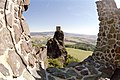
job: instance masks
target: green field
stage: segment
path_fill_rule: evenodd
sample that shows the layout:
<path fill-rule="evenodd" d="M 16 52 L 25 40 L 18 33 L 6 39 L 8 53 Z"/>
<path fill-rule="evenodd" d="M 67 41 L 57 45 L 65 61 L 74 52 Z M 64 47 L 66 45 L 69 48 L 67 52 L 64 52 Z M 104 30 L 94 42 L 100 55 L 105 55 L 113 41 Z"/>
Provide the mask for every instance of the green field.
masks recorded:
<path fill-rule="evenodd" d="M 91 51 L 86 51 L 78 49 L 70 48 L 66 48 L 69 55 L 70 55 L 77 59 L 81 62 L 82 61 L 89 56 L 92 55 L 93 52 Z"/>

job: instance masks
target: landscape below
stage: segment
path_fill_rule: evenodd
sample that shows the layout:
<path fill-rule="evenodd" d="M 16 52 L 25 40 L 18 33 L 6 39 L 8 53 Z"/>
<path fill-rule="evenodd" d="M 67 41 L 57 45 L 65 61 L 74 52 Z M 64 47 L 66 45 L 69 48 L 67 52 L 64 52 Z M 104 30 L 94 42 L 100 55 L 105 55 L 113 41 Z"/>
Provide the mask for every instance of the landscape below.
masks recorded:
<path fill-rule="evenodd" d="M 76 62 L 81 62 L 89 56 L 92 55 L 93 51 L 94 51 L 96 42 L 96 37 L 97 39 L 96 35 L 85 35 L 79 34 L 69 33 L 65 33 L 65 43 L 64 43 L 69 56 L 69 58 L 66 64 L 68 65 L 69 63 Z M 31 34 L 33 46 L 38 47 L 46 46 L 47 42 L 54 34 L 54 32 L 32 32 Z M 58 68 L 62 67 L 64 67 L 59 64 L 62 63 L 58 61 L 60 60 L 54 59 L 48 59 L 48 62 L 46 63 L 51 63 L 54 65 L 49 65 L 49 64 L 46 66 L 51 67 L 56 67 Z"/>

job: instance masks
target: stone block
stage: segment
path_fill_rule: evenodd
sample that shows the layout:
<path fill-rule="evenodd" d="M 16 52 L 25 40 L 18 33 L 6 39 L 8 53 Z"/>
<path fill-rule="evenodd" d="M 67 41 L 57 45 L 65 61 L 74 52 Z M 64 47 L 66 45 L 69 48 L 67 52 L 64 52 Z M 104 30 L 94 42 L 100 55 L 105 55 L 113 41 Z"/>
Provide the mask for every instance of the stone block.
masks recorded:
<path fill-rule="evenodd" d="M 0 80 L 5 80 L 7 79 L 0 78 Z"/>
<path fill-rule="evenodd" d="M 108 41 L 108 45 L 112 45 L 115 44 L 116 40 L 112 39 L 111 39 L 109 40 Z"/>
<path fill-rule="evenodd" d="M 0 21 L 0 30 L 3 26 L 2 21 Z"/>
<path fill-rule="evenodd" d="M 84 77 L 84 79 L 82 80 L 99 80 L 98 76 L 96 75 L 91 75 Z"/>
<path fill-rule="evenodd" d="M 76 66 L 75 69 L 79 71 L 81 71 L 86 68 L 82 66 Z"/>
<path fill-rule="evenodd" d="M 88 68 L 90 72 L 91 75 L 99 74 L 99 73 L 95 67 L 93 66 L 88 66 Z"/>
<path fill-rule="evenodd" d="M 22 46 L 23 44 L 24 50 L 28 53 L 32 52 L 31 51 L 29 48 L 29 47 L 26 41 L 23 41 Z"/>
<path fill-rule="evenodd" d="M 117 40 L 120 40 L 120 34 L 117 34 Z"/>
<path fill-rule="evenodd" d="M 112 34 L 108 34 L 107 37 L 109 39 L 111 39 L 113 37 Z"/>
<path fill-rule="evenodd" d="M 110 33 L 115 33 L 115 28 L 112 26 L 111 26 L 109 34 Z"/>
<path fill-rule="evenodd" d="M 7 18 L 7 22 L 10 27 L 12 27 L 13 21 L 13 17 L 11 13 L 10 13 L 5 17 Z"/>
<path fill-rule="evenodd" d="M 101 76 L 104 78 L 110 78 L 114 72 L 114 68 L 113 70 L 112 66 L 108 65 L 110 66 L 102 66 L 98 69 L 101 73 L 102 71 Z"/>
<path fill-rule="evenodd" d="M 69 76 L 80 76 L 73 70 L 69 69 L 66 73 L 67 74 L 69 74 Z"/>
<path fill-rule="evenodd" d="M 28 55 L 28 60 L 29 66 L 33 68 L 35 65 L 36 60 L 34 56 L 31 54 Z"/>
<path fill-rule="evenodd" d="M 22 20 L 22 26 L 26 35 L 30 35 L 30 31 L 28 25 L 25 20 Z"/>
<path fill-rule="evenodd" d="M 0 72 L 5 76 L 9 76 L 10 74 L 8 69 L 2 64 L 0 64 Z"/>
<path fill-rule="evenodd" d="M 4 9 L 5 1 L 6 0 L 1 0 L 0 3 L 0 9 Z"/>
<path fill-rule="evenodd" d="M 21 33 L 20 29 L 15 25 L 13 26 L 14 32 L 14 34 L 16 42 L 17 43 L 20 41 Z"/>
<path fill-rule="evenodd" d="M 119 45 L 120 47 L 120 41 L 117 41 L 117 45 Z"/>
<path fill-rule="evenodd" d="M 118 54 L 115 56 L 115 60 L 119 60 L 120 62 L 120 54 Z"/>
<path fill-rule="evenodd" d="M 115 49 L 115 51 L 116 53 L 120 53 L 120 47 L 118 45 Z"/>
<path fill-rule="evenodd" d="M 9 48 L 12 49 L 13 47 L 13 45 L 11 37 L 9 31 L 5 28 L 4 27 L 2 31 L 0 31 L 0 55 L 4 54 L 4 53 L 8 47 Z"/>
<path fill-rule="evenodd" d="M 51 76 L 48 76 L 48 80 L 55 80 L 55 78 Z"/>
<path fill-rule="evenodd" d="M 81 73 L 81 75 L 86 76 L 84 75 L 89 75 L 89 74 L 88 70 L 83 70 L 79 73 Z"/>
<path fill-rule="evenodd" d="M 19 56 L 15 51 L 14 49 L 13 51 L 9 51 L 8 54 L 8 56 L 7 61 L 11 68 L 13 72 L 13 76 L 17 76 L 16 77 L 20 76 L 25 68 L 25 66 L 22 61 L 22 60 Z"/>
<path fill-rule="evenodd" d="M 66 79 L 70 77 L 70 75 L 56 68 L 49 67 L 48 69 L 47 67 L 47 72 L 53 75 L 54 76 L 64 79 Z"/>
<path fill-rule="evenodd" d="M 25 71 L 22 75 L 25 80 L 36 80 L 26 69 Z"/>
<path fill-rule="evenodd" d="M 14 16 L 17 20 L 19 18 L 17 13 L 15 12 L 14 11 Z"/>
<path fill-rule="evenodd" d="M 51 73 L 53 74 L 51 75 L 64 79 L 68 79 L 66 78 L 72 77 L 68 74 L 60 71 L 58 72 Z"/>

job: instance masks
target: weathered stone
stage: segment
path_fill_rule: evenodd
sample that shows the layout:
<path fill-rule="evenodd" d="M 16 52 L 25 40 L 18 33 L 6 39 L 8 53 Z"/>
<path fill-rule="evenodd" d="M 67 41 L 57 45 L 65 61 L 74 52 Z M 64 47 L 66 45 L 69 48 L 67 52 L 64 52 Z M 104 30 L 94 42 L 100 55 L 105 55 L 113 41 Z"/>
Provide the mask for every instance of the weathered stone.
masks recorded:
<path fill-rule="evenodd" d="M 3 3 L 1 2 L 5 3 L 5 0 L 1 0 L 0 2 Z"/>
<path fill-rule="evenodd" d="M 120 40 L 120 34 L 117 34 L 117 40 Z"/>
<path fill-rule="evenodd" d="M 51 73 L 53 74 L 51 75 L 64 79 L 66 79 L 70 77 L 70 75 L 60 71 L 58 72 Z"/>
<path fill-rule="evenodd" d="M 14 23 L 18 24 L 20 23 L 16 20 L 14 20 Z"/>
<path fill-rule="evenodd" d="M 28 60 L 29 66 L 33 68 L 35 65 L 36 60 L 34 56 L 31 54 L 28 55 Z"/>
<path fill-rule="evenodd" d="M 18 7 L 14 7 L 15 12 L 17 12 L 19 10 Z M 16 0 L 18 1 L 20 0 Z"/>
<path fill-rule="evenodd" d="M 120 53 L 120 47 L 118 45 L 115 49 L 115 51 L 116 53 Z"/>
<path fill-rule="evenodd" d="M 25 68 L 25 66 L 22 61 L 22 60 L 18 54 L 13 50 L 14 51 L 10 51 L 9 50 L 8 55 L 7 61 L 11 68 L 13 72 L 14 76 L 20 76 Z"/>
<path fill-rule="evenodd" d="M 98 76 L 96 75 L 97 76 L 93 75 L 89 75 L 91 76 L 84 77 L 84 79 L 82 80 L 99 80 Z"/>
<path fill-rule="evenodd" d="M 30 31 L 28 25 L 25 20 L 22 20 L 22 26 L 26 35 L 30 35 Z"/>
<path fill-rule="evenodd" d="M 72 79 L 67 79 L 70 80 L 77 80 L 74 78 L 70 78 Z"/>
<path fill-rule="evenodd" d="M 109 24 L 110 24 L 114 23 L 114 19 L 112 19 L 106 22 Z"/>
<path fill-rule="evenodd" d="M 7 79 L 0 78 L 0 80 L 5 80 Z"/>
<path fill-rule="evenodd" d="M 88 75 L 88 73 L 89 75 L 88 70 L 82 70 L 80 73 L 85 76 L 86 75 Z"/>
<path fill-rule="evenodd" d="M 120 54 L 118 54 L 115 56 L 115 60 L 120 60 Z"/>
<path fill-rule="evenodd" d="M 110 39 L 109 41 L 108 39 L 108 44 L 111 45 L 115 44 L 116 41 L 114 39 Z"/>
<path fill-rule="evenodd" d="M 22 41 L 24 42 L 22 44 L 26 52 L 29 53 L 32 51 L 30 50 L 28 45 L 26 41 Z"/>
<path fill-rule="evenodd" d="M 37 69 L 37 72 L 40 77 L 41 75 L 41 80 L 46 80 L 47 77 L 45 76 L 47 75 L 44 69 L 40 68 L 39 72 Z M 49 75 L 48 78 L 49 80 Z M 38 80 L 39 80 L 39 79 L 38 78 Z"/>
<path fill-rule="evenodd" d="M 10 13 L 6 16 L 7 18 L 7 22 L 10 27 L 12 27 L 13 21 L 13 17 L 11 13 Z"/>
<path fill-rule="evenodd" d="M 65 71 L 67 69 L 63 68 L 59 68 L 59 70 Z"/>
<path fill-rule="evenodd" d="M 10 74 L 7 68 L 2 64 L 0 64 L 0 72 L 5 76 L 9 76 Z"/>
<path fill-rule="evenodd" d="M 117 43 L 120 47 L 120 41 L 117 41 Z"/>
<path fill-rule="evenodd" d="M 35 80 L 35 79 L 26 69 L 25 72 L 23 74 L 23 78 L 27 80 Z"/>
<path fill-rule="evenodd" d="M 83 70 L 84 69 L 86 68 L 82 66 L 76 66 L 75 69 L 79 71 Z"/>
<path fill-rule="evenodd" d="M 48 80 L 55 80 L 55 78 L 50 76 L 48 76 Z"/>
<path fill-rule="evenodd" d="M 67 52 L 64 46 L 64 34 L 62 30 L 61 31 L 60 26 L 56 26 L 56 30 L 54 34 L 54 37 L 48 40 L 47 43 L 47 56 L 50 58 L 61 58 L 59 60 L 61 63 L 61 68 L 66 61 L 67 59 Z"/>
<path fill-rule="evenodd" d="M 63 79 L 69 78 L 70 77 L 69 74 L 67 74 L 63 72 L 62 71 L 57 69 L 58 68 L 47 68 L 47 72 L 52 74 L 53 75 L 57 77 L 59 77 Z"/>
<path fill-rule="evenodd" d="M 106 36 L 106 33 L 104 32 L 103 31 L 102 36 Z"/>
<path fill-rule="evenodd" d="M 18 19 L 18 15 L 15 11 L 14 16 L 17 20 Z"/>
<path fill-rule="evenodd" d="M 0 47 L 1 45 L 0 50 L 0 55 L 3 55 L 5 51 L 6 46 L 2 44 L 5 44 L 1 42 L 3 42 L 3 40 L 0 36 Z"/>
<path fill-rule="evenodd" d="M 111 33 L 110 35 L 109 33 L 107 36 L 108 39 L 111 39 L 112 37 Z"/>
<path fill-rule="evenodd" d="M 107 30 L 107 26 L 104 26 L 104 30 Z"/>
<path fill-rule="evenodd" d="M 80 63 L 77 62 L 73 62 L 69 64 L 65 67 L 74 67 L 78 64 Z"/>
<path fill-rule="evenodd" d="M 111 50 L 111 53 L 114 53 L 115 51 L 114 49 Z M 109 55 L 110 55 L 110 54 Z M 110 56 L 109 56 L 110 57 Z"/>
<path fill-rule="evenodd" d="M 108 58 L 110 58 L 111 60 L 112 57 L 111 54 L 108 55 Z M 109 59 L 108 59 L 109 60 Z"/>
<path fill-rule="evenodd" d="M 10 10 L 12 13 L 13 9 L 13 4 L 10 4 Z"/>
<path fill-rule="evenodd" d="M 0 12 L 2 15 L 4 13 L 2 9 Z"/>
<path fill-rule="evenodd" d="M 75 77 L 77 78 L 75 79 L 80 80 L 85 76 L 80 75 L 78 76 Z"/>
<path fill-rule="evenodd" d="M 57 71 L 60 71 L 56 68 L 50 67 L 45 70 L 49 73 L 59 72 Z"/>
<path fill-rule="evenodd" d="M 3 25 L 0 20 L 0 29 L 1 29 Z"/>
<path fill-rule="evenodd" d="M 99 21 L 100 21 L 104 20 L 104 17 L 99 17 Z"/>
<path fill-rule="evenodd" d="M 110 28 L 110 32 L 108 33 L 115 33 L 115 28 L 113 26 Z"/>
<path fill-rule="evenodd" d="M 1 45 L 0 50 L 0 55 L 3 55 L 7 48 L 8 48 L 12 49 L 13 47 L 13 45 L 11 37 L 8 30 L 6 28 L 2 28 L 4 29 L 0 32 L 0 47 Z"/>
<path fill-rule="evenodd" d="M 0 9 L 3 9 L 5 4 L 4 0 L 0 1 Z"/>
<path fill-rule="evenodd" d="M 91 75 L 98 74 L 99 74 L 99 73 L 95 67 L 93 66 L 88 66 L 88 69 Z"/>
<path fill-rule="evenodd" d="M 110 78 L 114 72 L 114 69 L 112 67 L 108 66 L 109 67 L 102 66 L 99 68 L 99 72 L 100 70 L 102 72 L 101 76 L 104 78 L 107 78 L 105 77 Z"/>
<path fill-rule="evenodd" d="M 120 69 L 117 68 L 112 76 L 110 80 L 120 80 L 120 75 L 119 77 L 120 73 Z"/>
<path fill-rule="evenodd" d="M 13 28 L 14 30 L 16 43 L 18 43 L 20 41 L 21 33 L 20 29 L 16 26 L 14 24 Z"/>
<path fill-rule="evenodd" d="M 69 74 L 69 76 L 80 76 L 73 70 L 69 69 L 66 73 L 67 74 Z"/>
<path fill-rule="evenodd" d="M 27 56 L 26 50 L 25 52 L 23 45 L 22 47 L 21 45 L 21 54 L 19 54 L 24 62 L 26 64 L 27 64 L 27 60 L 25 59 Z"/>

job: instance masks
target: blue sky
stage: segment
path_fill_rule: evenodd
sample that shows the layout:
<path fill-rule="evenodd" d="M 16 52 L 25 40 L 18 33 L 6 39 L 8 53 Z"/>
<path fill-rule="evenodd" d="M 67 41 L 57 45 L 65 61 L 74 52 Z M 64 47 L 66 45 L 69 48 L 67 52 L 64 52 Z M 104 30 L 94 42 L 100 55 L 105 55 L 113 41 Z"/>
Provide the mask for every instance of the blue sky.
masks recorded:
<path fill-rule="evenodd" d="M 61 26 L 63 31 L 65 32 L 74 33 L 82 34 L 97 35 L 99 27 L 98 15 L 97 14 L 95 0 L 31 0 L 31 5 L 30 3 L 29 10 L 26 12 L 24 12 L 24 15 L 30 28 L 30 31 L 33 32 L 42 32 L 51 31 L 55 31 L 56 24 Z"/>

